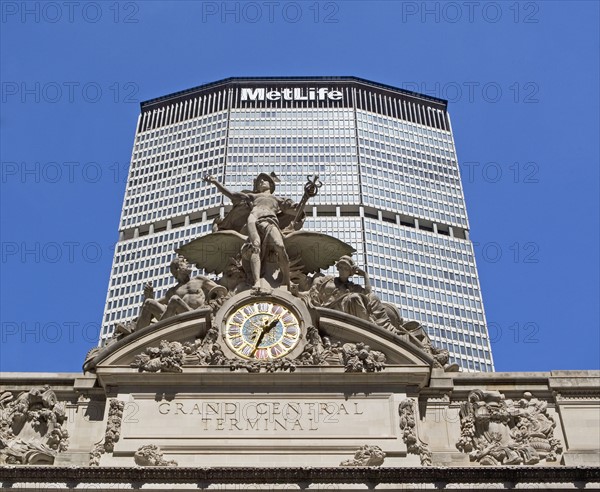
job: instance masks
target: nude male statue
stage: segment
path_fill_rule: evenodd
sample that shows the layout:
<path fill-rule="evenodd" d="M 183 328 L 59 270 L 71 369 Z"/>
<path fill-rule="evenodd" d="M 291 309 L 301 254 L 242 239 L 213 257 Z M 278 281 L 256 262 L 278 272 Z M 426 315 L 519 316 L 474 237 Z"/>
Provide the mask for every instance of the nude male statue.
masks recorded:
<path fill-rule="evenodd" d="M 144 300 L 135 329 L 138 330 L 149 325 L 153 319 L 161 320 L 208 305 L 210 300 L 222 297 L 227 293 L 227 289 L 206 277 L 200 275 L 191 278 L 191 269 L 184 257 L 178 257 L 171 262 L 170 269 L 173 276 L 177 281 L 176 285 L 168 289 L 164 297 L 158 300 L 154 298 L 154 290 L 150 282 L 144 286 Z"/>
<path fill-rule="evenodd" d="M 272 249 L 277 256 L 277 261 L 281 276 L 281 284 L 290 289 L 290 277 L 289 258 L 286 251 L 278 216 L 282 214 L 296 215 L 297 207 L 291 200 L 282 198 L 275 195 L 275 177 L 266 173 L 260 173 L 254 181 L 253 191 L 232 192 L 212 176 L 204 176 L 204 181 L 212 184 L 233 202 L 234 207 L 244 203 L 247 207 L 247 217 L 245 224 L 249 242 L 242 248 L 242 255 L 249 260 L 254 289 L 260 289 L 261 267 L 268 250 Z"/>

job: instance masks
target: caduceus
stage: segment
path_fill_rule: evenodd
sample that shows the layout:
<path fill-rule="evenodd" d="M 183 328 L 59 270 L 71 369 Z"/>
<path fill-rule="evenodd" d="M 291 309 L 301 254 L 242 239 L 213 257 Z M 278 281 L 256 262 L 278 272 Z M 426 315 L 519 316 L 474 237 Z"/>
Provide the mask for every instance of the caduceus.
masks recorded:
<path fill-rule="evenodd" d="M 296 225 L 299 221 L 302 214 L 305 206 L 309 199 L 317 195 L 319 188 L 324 184 L 319 180 L 319 176 L 315 174 L 311 177 L 307 175 L 307 181 L 304 187 L 304 193 L 297 207 L 296 215 L 293 220 L 288 227 L 289 230 L 295 230 Z"/>

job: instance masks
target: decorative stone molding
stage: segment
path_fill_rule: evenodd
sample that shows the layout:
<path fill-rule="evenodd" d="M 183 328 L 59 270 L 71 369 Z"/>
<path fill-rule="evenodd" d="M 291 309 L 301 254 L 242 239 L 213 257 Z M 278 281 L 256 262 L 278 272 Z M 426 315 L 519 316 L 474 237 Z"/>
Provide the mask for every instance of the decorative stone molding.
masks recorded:
<path fill-rule="evenodd" d="M 174 467 L 178 466 L 177 462 L 173 460 L 165 460 L 162 452 L 158 446 L 153 444 L 141 446 L 134 454 L 134 461 L 139 466 L 165 466 Z"/>
<path fill-rule="evenodd" d="M 243 369 L 250 373 L 261 373 L 259 372 L 271 373 L 280 371 L 283 372 L 293 372 L 297 369 L 294 361 L 286 358 L 281 359 L 275 359 L 262 362 L 247 360 L 230 360 L 230 367 L 231 371 Z"/>
<path fill-rule="evenodd" d="M 23 467 L 17 466 L 11 467 L 7 466 L 2 469 L 2 483 L 25 482 L 29 483 L 74 482 L 81 484 L 93 484 L 97 487 L 100 481 L 125 484 L 138 483 L 151 483 L 162 481 L 167 483 L 190 484 L 197 490 L 199 482 L 239 484 L 249 483 L 282 484 L 330 483 L 347 484 L 365 483 L 371 486 L 378 484 L 438 484 L 438 489 L 447 484 L 464 484 L 472 490 L 474 484 L 482 484 L 479 488 L 484 489 L 492 483 L 516 482 L 520 484 L 533 483 L 543 488 L 543 484 L 564 484 L 571 488 L 575 482 L 583 486 L 600 482 L 600 468 L 583 466 L 547 467 L 523 466 L 517 468 L 495 467 L 312 467 L 159 467 L 53 467 L 37 466 Z"/>
<path fill-rule="evenodd" d="M 114 450 L 114 445 L 119 440 L 124 407 L 124 402 L 117 399 L 111 399 L 109 405 L 109 410 L 107 420 L 107 425 L 105 433 L 104 440 L 93 447 L 90 457 L 89 466 L 99 466 L 101 455 L 105 453 L 112 453 Z"/>
<path fill-rule="evenodd" d="M 427 395 L 426 399 L 427 399 L 428 404 L 430 403 L 434 403 L 439 404 L 441 403 L 445 404 L 449 404 L 451 400 L 449 393 L 443 393 L 443 394 L 436 396 Z"/>
<path fill-rule="evenodd" d="M 478 462 L 482 465 L 534 465 L 542 461 L 550 462 L 557 461 L 558 454 L 562 453 L 562 444 L 554 435 L 555 422 L 552 416 L 547 413 L 547 403 L 536 398 L 529 392 L 525 392 L 519 401 L 506 400 L 504 395 L 496 391 L 485 391 L 477 389 L 469 393 L 467 402 L 462 403 L 460 411 L 461 427 L 461 438 L 456 445 L 459 450 L 469 454 L 470 460 Z"/>
<path fill-rule="evenodd" d="M 364 445 L 357 450 L 353 459 L 346 460 L 341 463 L 340 466 L 356 467 L 361 466 L 380 466 L 383 464 L 386 454 L 379 446 Z"/>
<path fill-rule="evenodd" d="M 0 395 L 0 465 L 9 464 L 29 465 L 34 464 L 53 464 L 57 453 L 67 450 L 69 434 L 64 426 L 66 419 L 65 405 L 57 399 L 56 395 L 49 385 L 39 388 L 34 388 L 26 392 L 21 393 L 13 400 L 12 392 L 5 392 Z"/>
<path fill-rule="evenodd" d="M 422 466 L 432 466 L 432 461 L 431 452 L 428 448 L 427 444 L 422 442 L 418 437 L 416 431 L 416 423 L 415 400 L 409 398 L 402 401 L 399 405 L 400 429 L 403 430 L 403 440 L 407 447 L 407 451 L 412 454 L 418 454 L 420 458 Z"/>
<path fill-rule="evenodd" d="M 182 366 L 185 353 L 183 345 L 178 342 L 170 342 L 166 340 L 162 340 L 159 347 L 147 347 L 142 354 L 136 356 L 130 366 L 138 368 L 140 372 L 182 372 Z"/>
<path fill-rule="evenodd" d="M 569 390 L 569 392 L 554 392 L 555 399 L 557 403 L 565 401 L 594 401 L 600 400 L 600 391 L 589 390 Z"/>

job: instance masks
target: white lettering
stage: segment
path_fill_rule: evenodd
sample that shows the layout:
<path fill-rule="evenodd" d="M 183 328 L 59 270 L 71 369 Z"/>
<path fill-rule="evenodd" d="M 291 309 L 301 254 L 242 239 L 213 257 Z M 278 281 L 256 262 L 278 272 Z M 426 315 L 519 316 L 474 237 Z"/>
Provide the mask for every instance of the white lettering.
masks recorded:
<path fill-rule="evenodd" d="M 303 95 L 302 93 L 302 89 L 300 88 L 295 88 L 294 91 L 294 99 L 297 100 L 308 100 L 308 97 Z"/>
<path fill-rule="evenodd" d="M 241 88 L 241 101 L 266 101 L 264 100 L 275 101 L 283 100 L 290 101 L 323 101 L 328 100 L 335 101 L 339 101 L 343 99 L 343 92 L 336 90 L 332 90 L 326 87 L 310 88 L 297 87 L 293 88 L 288 87 L 277 90 L 268 90 L 264 88 Z"/>
<path fill-rule="evenodd" d="M 265 96 L 265 89 L 263 88 L 252 89 L 248 88 L 241 88 L 241 101 L 251 100 L 255 101 L 256 100 L 264 100 Z"/>

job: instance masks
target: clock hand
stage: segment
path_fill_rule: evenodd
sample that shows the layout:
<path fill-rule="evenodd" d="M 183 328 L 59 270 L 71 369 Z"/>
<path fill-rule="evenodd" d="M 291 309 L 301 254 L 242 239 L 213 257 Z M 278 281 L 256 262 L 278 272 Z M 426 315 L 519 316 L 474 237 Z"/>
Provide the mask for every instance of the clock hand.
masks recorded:
<path fill-rule="evenodd" d="M 251 358 L 255 354 L 266 333 L 264 330 L 262 330 L 258 337 L 253 346 L 253 348 L 250 354 Z"/>
<path fill-rule="evenodd" d="M 259 327 L 260 331 L 260 332 L 253 346 L 253 349 L 250 355 L 253 356 L 258 348 L 264 337 L 267 332 L 271 329 L 268 324 L 264 323 L 263 325 Z"/>
<path fill-rule="evenodd" d="M 280 315 L 271 320 L 262 327 L 262 331 L 256 344 L 251 354 L 253 356 L 260 344 L 264 339 L 266 335 L 269 335 L 272 331 L 272 329 L 276 326 L 283 315 Z"/>
<path fill-rule="evenodd" d="M 261 328 L 260 326 L 261 331 L 257 339 L 254 344 L 253 349 L 249 355 L 253 357 L 257 350 L 265 335 L 268 333 L 276 326 L 283 315 L 283 313 L 275 317 L 268 322 L 263 324 Z"/>
<path fill-rule="evenodd" d="M 254 339 L 255 337 L 258 333 L 260 331 L 263 329 L 263 325 L 258 323 L 254 321 L 250 321 L 249 324 L 253 331 L 251 338 Z"/>
<path fill-rule="evenodd" d="M 283 314 L 280 314 L 272 319 L 267 325 L 267 331 L 269 331 L 277 325 L 280 320 L 283 316 Z"/>

